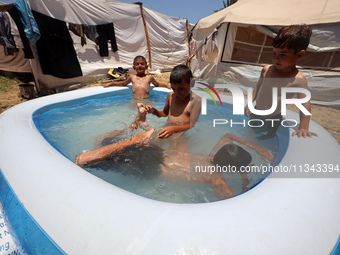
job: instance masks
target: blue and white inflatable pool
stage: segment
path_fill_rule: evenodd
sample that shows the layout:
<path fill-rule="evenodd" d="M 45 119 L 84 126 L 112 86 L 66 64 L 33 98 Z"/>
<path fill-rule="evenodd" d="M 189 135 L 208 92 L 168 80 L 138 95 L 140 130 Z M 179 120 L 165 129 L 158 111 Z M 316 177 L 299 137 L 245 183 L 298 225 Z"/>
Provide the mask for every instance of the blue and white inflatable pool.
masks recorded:
<path fill-rule="evenodd" d="M 254 188 L 243 194 L 226 200 L 201 204 L 177 204 L 158 201 L 139 196 L 110 184 L 88 173 L 58 152 L 55 148 L 44 139 L 35 126 L 32 117 L 34 112 L 44 106 L 56 103 L 129 88 L 108 88 L 94 87 L 40 98 L 15 106 L 0 115 L 0 195 L 3 208 L 0 225 L 0 235 L 8 239 L 0 238 L 0 254 L 10 254 L 16 251 L 29 254 L 149 254 L 260 254 L 264 255 L 309 254 L 339 254 L 336 247 L 340 232 L 340 147 L 337 141 L 321 127 L 312 121 L 309 128 L 317 133 L 320 137 L 306 139 L 291 137 L 288 149 L 279 166 L 283 166 L 298 170 L 287 178 L 280 172 L 272 172 L 271 178 L 267 178 Z M 296 113 L 289 112 L 287 118 L 298 118 Z M 228 101 L 227 97 L 222 99 Z"/>

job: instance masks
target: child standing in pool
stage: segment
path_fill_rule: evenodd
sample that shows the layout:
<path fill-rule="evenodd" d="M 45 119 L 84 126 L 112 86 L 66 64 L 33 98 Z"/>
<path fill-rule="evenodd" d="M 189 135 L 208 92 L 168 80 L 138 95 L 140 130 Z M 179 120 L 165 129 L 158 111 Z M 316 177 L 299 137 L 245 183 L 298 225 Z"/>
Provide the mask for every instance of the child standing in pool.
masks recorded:
<path fill-rule="evenodd" d="M 136 74 L 128 76 L 128 78 L 124 81 L 104 83 L 102 87 L 117 86 L 125 86 L 132 82 L 132 86 L 133 96 L 134 99 L 145 99 L 149 98 L 150 85 L 151 83 L 157 87 L 166 87 L 169 89 L 171 89 L 170 85 L 158 82 L 155 79 L 152 75 L 148 75 L 145 73 L 148 68 L 147 62 L 144 56 L 135 56 L 133 64 L 133 68 L 136 72 Z"/>
<path fill-rule="evenodd" d="M 264 126 L 255 128 L 255 136 L 262 139 L 274 137 L 282 119 L 281 110 L 281 88 L 286 87 L 294 87 L 308 89 L 307 81 L 305 77 L 296 67 L 296 62 L 304 56 L 309 43 L 312 32 L 311 27 L 304 25 L 293 25 L 281 28 L 273 41 L 273 56 L 272 58 L 273 64 L 265 66 L 262 70 L 260 78 L 253 91 L 252 97 L 253 103 L 256 99 L 256 110 L 267 110 L 271 108 L 272 104 L 272 92 L 273 88 L 278 88 L 278 105 L 275 111 L 269 115 L 264 116 L 260 116 L 249 112 L 248 105 L 245 109 L 245 115 L 253 119 L 261 119 Z M 291 135 L 307 137 L 318 136 L 309 130 L 310 116 L 305 114 L 300 111 L 300 122 L 299 129 Z M 301 104 L 311 113 L 311 106 L 310 101 Z M 296 93 L 299 99 L 306 96 L 302 93 Z M 289 93 L 286 98 L 292 98 L 295 93 Z M 265 119 L 277 119 L 274 123 Z"/>

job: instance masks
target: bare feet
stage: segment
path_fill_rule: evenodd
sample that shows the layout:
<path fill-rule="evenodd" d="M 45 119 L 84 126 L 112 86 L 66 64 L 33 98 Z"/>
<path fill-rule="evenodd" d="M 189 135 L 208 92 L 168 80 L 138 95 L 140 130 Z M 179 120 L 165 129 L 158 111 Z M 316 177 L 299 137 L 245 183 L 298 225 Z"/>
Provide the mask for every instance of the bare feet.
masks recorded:
<path fill-rule="evenodd" d="M 143 104 L 141 103 L 137 103 L 138 113 L 134 121 L 130 126 L 130 129 L 137 129 L 138 127 L 145 128 L 149 125 L 147 124 L 146 120 L 146 117 L 147 111 Z"/>
<path fill-rule="evenodd" d="M 150 137 L 154 131 L 155 130 L 154 127 L 151 127 L 147 130 L 149 131 L 146 131 L 135 136 L 139 140 L 138 144 L 147 144 L 150 138 Z"/>

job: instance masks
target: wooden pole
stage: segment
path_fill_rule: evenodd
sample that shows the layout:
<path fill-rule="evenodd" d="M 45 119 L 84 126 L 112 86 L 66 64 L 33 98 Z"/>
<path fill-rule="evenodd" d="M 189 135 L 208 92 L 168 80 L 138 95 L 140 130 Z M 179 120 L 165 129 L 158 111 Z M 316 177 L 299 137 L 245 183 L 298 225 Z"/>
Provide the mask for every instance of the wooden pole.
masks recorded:
<path fill-rule="evenodd" d="M 142 2 L 137 2 L 136 5 L 137 3 L 140 7 L 141 13 L 142 18 L 145 31 L 147 43 L 148 50 L 149 62 L 149 66 L 151 70 L 152 68 L 151 51 L 150 41 L 149 38 L 146 22 L 143 9 L 143 5 Z"/>
<path fill-rule="evenodd" d="M 188 50 L 189 51 L 188 54 L 189 56 L 186 62 L 186 64 L 189 68 L 191 64 L 191 58 L 192 60 L 193 56 L 190 56 L 191 52 L 190 43 L 190 37 L 189 28 L 188 19 L 186 19 L 186 32 L 187 36 Z"/>

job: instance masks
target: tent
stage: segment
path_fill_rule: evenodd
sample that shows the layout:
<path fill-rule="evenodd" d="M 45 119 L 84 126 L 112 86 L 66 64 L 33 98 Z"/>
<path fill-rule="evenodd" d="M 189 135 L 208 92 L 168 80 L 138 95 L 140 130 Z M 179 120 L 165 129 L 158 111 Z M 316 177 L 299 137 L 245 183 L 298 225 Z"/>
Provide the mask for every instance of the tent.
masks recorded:
<path fill-rule="evenodd" d="M 114 51 L 112 44 L 108 40 L 108 56 L 101 56 L 100 48 L 95 40 L 91 40 L 85 36 L 86 44 L 82 44 L 82 38 L 69 30 L 82 74 L 75 77 L 61 77 L 43 73 L 37 50 L 38 41 L 36 45 L 31 44 L 34 59 L 24 59 L 21 49 L 16 56 L 16 61 L 22 64 L 14 63 L 13 56 L 0 56 L 0 70 L 29 72 L 31 69 L 35 78 L 52 88 L 70 84 L 90 82 L 106 75 L 109 69 L 119 67 L 131 69 L 134 56 L 141 55 L 146 57 L 150 69 L 170 69 L 176 65 L 186 63 L 189 53 L 187 19 L 170 17 L 145 7 L 140 3 L 132 4 L 106 0 L 76 0 L 72 1 L 64 0 L 57 1 L 39 0 L 27 0 L 31 10 L 54 20 L 65 22 L 69 28 L 71 23 L 88 26 L 93 26 L 113 23 L 115 39 L 118 50 Z M 49 55 L 50 51 L 43 55 Z"/>
<path fill-rule="evenodd" d="M 305 56 L 297 63 L 301 71 L 307 78 L 312 95 L 312 102 L 318 104 L 340 106 L 340 101 L 339 97 L 340 91 L 339 83 L 340 79 L 340 1 L 334 0 L 239 0 L 235 4 L 200 20 L 192 31 L 192 38 L 190 48 L 193 58 L 191 64 L 194 75 L 202 79 L 221 78 L 229 81 L 234 80 L 242 87 L 255 86 L 263 65 L 271 63 L 272 49 L 272 41 L 280 27 L 293 24 L 309 24 L 312 28 L 313 34 Z"/>

